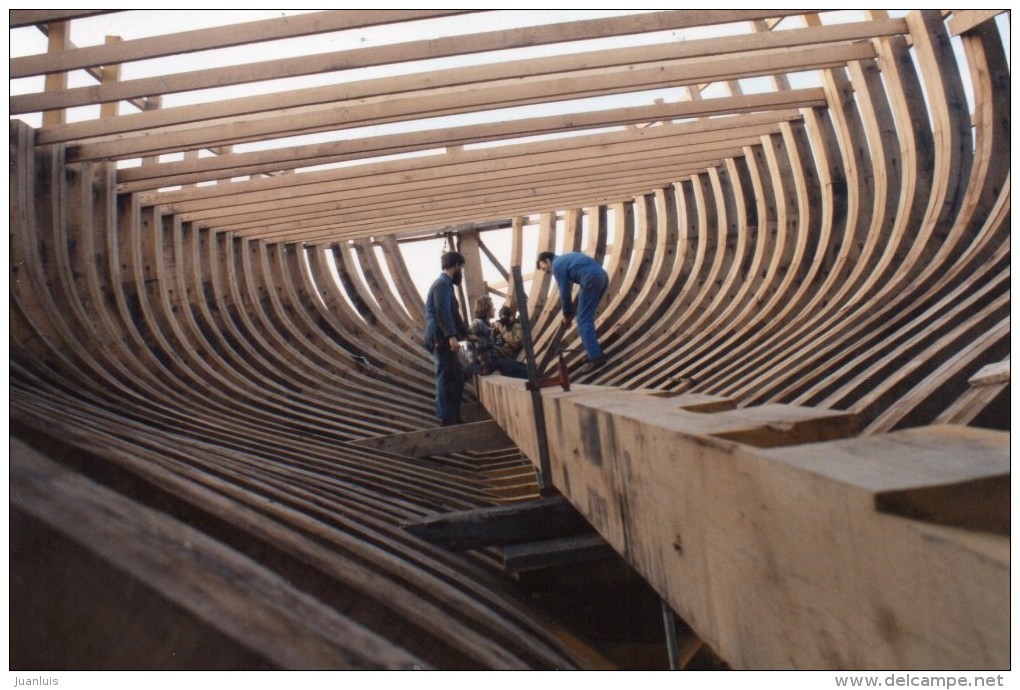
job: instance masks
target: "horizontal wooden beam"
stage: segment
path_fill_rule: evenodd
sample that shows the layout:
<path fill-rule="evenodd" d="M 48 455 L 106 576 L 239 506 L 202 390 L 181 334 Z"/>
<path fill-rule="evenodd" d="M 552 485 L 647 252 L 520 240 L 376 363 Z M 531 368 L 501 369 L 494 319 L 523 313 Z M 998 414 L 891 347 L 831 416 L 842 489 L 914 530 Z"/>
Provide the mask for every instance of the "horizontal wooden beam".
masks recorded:
<path fill-rule="evenodd" d="M 947 24 L 950 31 L 951 35 L 956 36 L 966 32 L 987 21 L 991 21 L 998 15 L 1010 11 L 1003 9 L 993 9 L 989 10 L 953 10 Z"/>
<path fill-rule="evenodd" d="M 9 14 L 9 28 L 13 29 L 29 26 L 46 24 L 84 18 L 109 13 L 118 12 L 124 10 L 26 10 L 10 9 Z M 12 71 L 11 78 L 16 76 Z"/>
<path fill-rule="evenodd" d="M 451 550 L 466 550 L 593 534 L 592 526 L 563 497 L 551 496 L 499 506 L 442 514 L 403 523 L 402 527 L 411 534 Z"/>
<path fill-rule="evenodd" d="M 880 36 L 898 35 L 906 30 L 902 19 L 803 29 L 677 42 L 663 42 L 651 45 L 509 61 L 394 77 L 301 89 L 165 109 L 156 113 L 139 113 L 104 121 L 85 121 L 47 129 L 40 133 L 41 143 L 106 138 L 134 131 L 154 131 L 205 122 L 211 125 L 237 121 L 259 113 L 273 113 L 278 117 L 285 111 L 325 104 L 331 105 L 382 96 L 392 98 L 400 94 L 498 81 L 619 68 L 631 69 L 638 65 L 677 60 L 697 60 L 710 57 L 781 49 L 790 50 L 826 44 L 833 45 Z M 33 102 L 46 96 L 29 94 L 12 98 L 12 108 L 17 112 L 33 112 L 38 104 Z M 393 46 L 387 46 L 376 50 L 394 51 Z"/>
<path fill-rule="evenodd" d="M 569 131 L 724 114 L 820 106 L 826 103 L 823 89 L 814 88 L 722 98 L 525 119 L 471 126 L 441 128 L 425 131 L 341 141 L 124 168 L 118 171 L 118 191 L 139 191 L 216 179 L 277 171 L 285 167 L 295 168 L 447 147 Z"/>
<path fill-rule="evenodd" d="M 10 105 L 12 113 L 32 112 L 161 94 L 167 94 L 262 81 L 419 60 L 466 55 L 482 52 L 657 31 L 751 19 L 765 15 L 780 15 L 785 11 L 698 11 L 662 12 L 564 23 L 396 44 L 386 46 L 275 60 L 131 80 L 105 86 L 72 89 L 13 97 Z"/>
<path fill-rule="evenodd" d="M 160 205 L 174 213 L 194 213 L 202 210 L 211 211 L 210 215 L 233 215 L 232 207 L 248 209 L 251 204 L 284 198 L 293 204 L 298 197 L 333 191 L 359 189 L 371 191 L 387 184 L 425 182 L 432 187 L 437 176 L 452 178 L 459 175 L 471 175 L 473 180 L 480 174 L 534 166 L 546 166 L 569 160 L 604 158 L 611 147 L 626 152 L 638 146 L 654 149 L 653 140 L 680 139 L 698 134 L 713 142 L 726 137 L 724 132 L 735 130 L 738 137 L 741 128 L 780 123 L 801 118 L 801 114 L 793 109 L 767 110 L 761 112 L 651 127 L 641 129 L 581 135 L 531 143 L 489 147 L 450 154 L 409 158 L 285 176 L 163 192 L 143 193 L 140 197 L 142 205 Z"/>
<path fill-rule="evenodd" d="M 793 52 L 781 49 L 759 52 L 752 57 L 744 54 L 728 54 L 690 60 L 677 60 L 574 74 L 505 79 L 461 86 L 430 89 L 422 93 L 412 93 L 305 107 L 296 112 L 268 113 L 210 125 L 123 136 L 107 141 L 84 142 L 68 148 L 68 159 L 73 161 L 132 157 L 170 153 L 203 147 L 270 140 L 285 133 L 289 136 L 434 117 L 495 110 L 505 108 L 659 89 L 702 82 L 844 66 L 848 61 L 871 59 L 876 54 L 871 43 L 848 43 L 828 46 L 816 46 Z M 37 143 L 57 143 L 59 129 L 37 133 Z"/>
<path fill-rule="evenodd" d="M 1009 434 L 965 427 L 924 427 L 875 436 L 836 438 L 849 430 L 832 422 L 834 412 L 781 406 L 701 413 L 680 409 L 680 398 L 662 398 L 631 391 L 577 384 L 568 393 L 546 388 L 543 399 L 554 485 L 669 603 L 672 608 L 734 668 L 1006 668 L 1010 658 L 1010 538 L 970 523 L 965 528 L 922 519 L 933 501 L 951 501 L 958 516 L 1001 486 L 1009 471 Z M 529 457 L 538 457 L 529 393 L 520 382 L 481 380 L 480 397 L 493 416 Z M 736 436 L 751 442 L 764 437 L 763 448 L 731 440 Z M 794 446 L 775 442 L 782 434 L 790 434 Z M 893 507 L 911 517 L 888 514 Z"/>
<path fill-rule="evenodd" d="M 357 10 L 336 10 L 311 13 L 154 36 L 104 45 L 82 47 L 54 55 L 34 55 L 10 59 L 10 78 L 19 78 L 136 61 L 275 40 L 403 22 L 474 12 L 480 10 L 375 10 L 368 12 Z M 69 14 L 86 14 L 82 12 L 64 11 Z M 88 14 L 96 14 L 104 11 L 92 11 Z"/>
<path fill-rule="evenodd" d="M 474 199 L 486 196 L 512 196 L 521 190 L 534 194 L 557 192 L 577 184 L 591 183 L 593 190 L 602 180 L 615 185 L 627 178 L 669 176 L 669 171 L 684 169 L 693 161 L 712 161 L 741 154 L 743 147 L 757 145 L 763 137 L 780 132 L 779 122 L 704 133 L 696 139 L 683 136 L 648 139 L 644 141 L 565 150 L 558 154 L 537 156 L 531 161 L 523 157 L 489 158 L 509 163 L 470 173 L 464 168 L 484 166 L 460 165 L 454 162 L 434 170 L 431 175 L 408 174 L 405 181 L 359 179 L 343 191 L 306 195 L 307 190 L 293 189 L 287 216 L 264 209 L 265 215 L 256 217 L 257 210 L 232 206 L 203 213 L 197 211 L 182 218 L 210 222 L 215 219 L 218 227 L 241 230 L 246 227 L 273 226 L 283 229 L 301 219 L 306 211 L 310 218 L 324 217 L 333 223 L 357 219 L 356 214 L 376 207 L 393 216 L 400 206 L 420 202 L 463 201 L 466 206 Z"/>

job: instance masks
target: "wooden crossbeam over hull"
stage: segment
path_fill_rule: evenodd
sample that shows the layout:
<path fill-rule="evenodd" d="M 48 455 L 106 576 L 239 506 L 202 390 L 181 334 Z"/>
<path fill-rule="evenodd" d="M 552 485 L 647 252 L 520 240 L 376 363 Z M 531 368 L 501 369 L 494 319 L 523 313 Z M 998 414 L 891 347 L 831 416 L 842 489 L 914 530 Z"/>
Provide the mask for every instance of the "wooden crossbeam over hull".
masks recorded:
<path fill-rule="evenodd" d="M 950 512 L 964 512 L 953 501 L 994 503 L 1009 512 L 1009 439 L 1006 433 L 957 427 L 926 427 L 876 436 L 846 438 L 827 411 L 779 407 L 751 408 L 711 413 L 685 411 L 683 397 L 661 398 L 591 386 L 574 386 L 570 392 L 546 391 L 543 398 L 554 484 L 616 550 L 644 576 L 696 632 L 736 668 L 854 668 L 859 669 L 1008 668 L 1010 656 L 1010 538 L 968 523 L 967 529 L 889 515 L 875 505 L 883 494 L 941 488 Z M 481 382 L 481 398 L 494 417 L 530 457 L 539 457 L 529 393 L 520 382 L 491 376 Z M 987 481 L 978 499 L 965 489 L 979 479 Z M 738 430 L 743 443 L 727 440 Z"/>

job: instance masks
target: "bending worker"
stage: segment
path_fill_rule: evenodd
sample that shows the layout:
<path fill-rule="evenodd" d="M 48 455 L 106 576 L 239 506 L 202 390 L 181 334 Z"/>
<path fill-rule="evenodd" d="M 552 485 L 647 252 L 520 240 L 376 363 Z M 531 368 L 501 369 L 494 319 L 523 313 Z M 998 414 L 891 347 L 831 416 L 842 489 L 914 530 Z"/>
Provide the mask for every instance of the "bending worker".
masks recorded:
<path fill-rule="evenodd" d="M 580 285 L 580 290 L 576 315 L 578 331 L 589 360 L 580 368 L 579 373 L 588 373 L 602 366 L 606 360 L 598 341 L 594 323 L 596 310 L 608 286 L 609 278 L 607 272 L 594 259 L 580 252 L 572 252 L 557 256 L 552 252 L 541 252 L 535 266 L 556 279 L 561 298 L 562 317 L 564 326 L 569 326 L 574 317 L 572 301 L 572 284 Z"/>
<path fill-rule="evenodd" d="M 457 252 L 445 252 L 441 258 L 442 272 L 430 287 L 426 301 L 426 325 L 424 333 L 424 342 L 427 349 L 432 353 L 435 367 L 437 417 L 443 427 L 461 423 L 461 403 L 465 380 L 465 373 L 459 358 L 460 340 L 468 337 L 468 329 L 461 315 L 453 287 L 462 283 L 464 256 Z"/>

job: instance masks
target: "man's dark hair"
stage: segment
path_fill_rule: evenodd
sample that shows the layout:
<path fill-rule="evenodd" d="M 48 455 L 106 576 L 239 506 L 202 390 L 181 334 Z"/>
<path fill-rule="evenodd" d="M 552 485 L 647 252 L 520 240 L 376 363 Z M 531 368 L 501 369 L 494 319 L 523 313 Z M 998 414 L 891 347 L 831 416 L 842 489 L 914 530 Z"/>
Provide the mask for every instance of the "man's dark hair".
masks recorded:
<path fill-rule="evenodd" d="M 459 265 L 465 265 L 465 260 L 463 255 L 458 252 L 451 251 L 443 254 L 441 258 L 441 266 L 442 270 L 446 270 L 450 268 L 453 268 Z"/>
<path fill-rule="evenodd" d="M 540 253 L 536 261 L 536 268 L 539 268 L 539 264 L 544 261 L 547 260 L 551 262 L 555 259 L 555 253 L 553 252 L 546 251 Z"/>

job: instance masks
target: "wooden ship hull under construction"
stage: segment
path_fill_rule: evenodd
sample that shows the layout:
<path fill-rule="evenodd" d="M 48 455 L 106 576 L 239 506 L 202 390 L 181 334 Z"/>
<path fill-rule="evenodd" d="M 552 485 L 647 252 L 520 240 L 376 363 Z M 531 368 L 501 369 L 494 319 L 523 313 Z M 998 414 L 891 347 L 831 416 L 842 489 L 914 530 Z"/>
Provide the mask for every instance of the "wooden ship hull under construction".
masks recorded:
<path fill-rule="evenodd" d="M 36 79 L 41 87 L 12 89 L 10 132 L 10 660 L 12 669 L 380 669 L 726 668 L 741 669 L 1003 669 L 1010 665 L 1009 495 L 1010 123 L 1008 11 L 803 13 L 765 10 L 665 11 L 504 27 L 485 22 L 505 11 L 329 11 L 76 46 L 74 29 L 110 17 L 97 11 L 11 10 L 11 30 L 45 37 L 49 50 L 10 58 L 12 85 Z M 533 267 L 538 251 L 585 251 L 605 266 L 611 281 L 595 323 L 609 363 L 585 376 L 575 329 L 563 341 L 569 379 L 538 389 L 496 374 L 468 384 L 465 425 L 438 428 L 432 359 L 423 346 L 424 294 L 446 248 L 466 256 L 462 306 L 487 293 L 522 310 L 537 354 L 552 352 L 561 308 L 555 283 Z M 370 34 L 396 26 L 401 39 L 291 57 L 142 76 L 135 63 L 275 40 Z M 339 77 L 318 86 L 259 88 L 272 80 L 307 75 Z M 286 137 L 356 131 L 356 135 L 311 143 Z M 248 84 L 238 95 L 201 97 L 207 88 Z M 430 36 L 444 22 L 462 22 L 473 31 Z M 550 105 L 550 111 L 511 117 L 503 108 Z M 67 112 L 82 105 L 97 113 L 75 121 Z M 428 122 L 401 132 L 386 124 Z M 67 79 L 88 72 L 90 87 Z"/>

